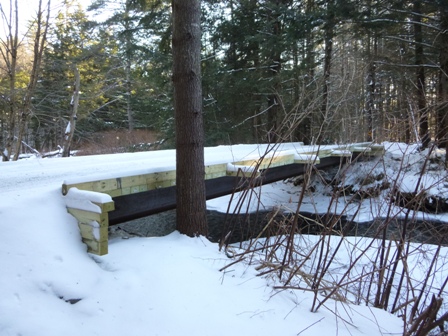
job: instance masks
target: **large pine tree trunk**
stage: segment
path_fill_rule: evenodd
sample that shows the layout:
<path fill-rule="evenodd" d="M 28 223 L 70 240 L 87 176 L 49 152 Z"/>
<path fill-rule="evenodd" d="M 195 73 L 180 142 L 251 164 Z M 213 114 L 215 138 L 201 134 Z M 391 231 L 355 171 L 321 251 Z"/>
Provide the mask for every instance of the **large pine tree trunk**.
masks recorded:
<path fill-rule="evenodd" d="M 200 17 L 201 13 L 200 0 L 172 0 L 173 18 L 173 69 L 174 99 L 176 138 L 176 168 L 177 174 L 176 185 L 177 218 L 176 227 L 179 232 L 192 236 L 207 235 L 208 231 L 206 219 L 205 177 L 204 158 L 204 142 L 200 57 L 201 40 Z"/>

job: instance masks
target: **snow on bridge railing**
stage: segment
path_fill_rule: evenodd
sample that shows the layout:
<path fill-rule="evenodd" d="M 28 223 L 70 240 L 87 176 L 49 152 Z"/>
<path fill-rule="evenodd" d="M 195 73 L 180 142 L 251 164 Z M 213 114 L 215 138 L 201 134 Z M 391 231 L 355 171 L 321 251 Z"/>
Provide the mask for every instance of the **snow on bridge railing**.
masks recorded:
<path fill-rule="evenodd" d="M 88 248 L 88 252 L 100 255 L 108 254 L 108 230 L 109 224 L 108 213 L 115 210 L 113 197 L 121 196 L 174 186 L 176 182 L 176 171 L 171 169 L 161 169 L 161 171 L 145 173 L 139 172 L 134 175 L 116 177 L 98 178 L 90 180 L 84 180 L 76 179 L 64 181 L 62 189 L 68 212 L 74 216 L 78 221 L 82 239 Z M 339 156 L 344 157 L 351 156 L 353 152 L 369 155 L 378 155 L 384 152 L 383 146 L 369 143 L 359 143 L 346 146 L 315 147 L 311 151 L 308 146 L 302 152 L 297 148 L 293 150 L 282 150 L 259 156 L 250 155 L 241 160 L 233 161 L 229 163 L 218 163 L 205 166 L 205 180 L 213 179 L 225 176 L 238 176 L 240 170 L 248 176 L 257 170 L 256 174 L 265 169 L 293 164 L 319 164 L 321 158 L 332 156 Z"/>

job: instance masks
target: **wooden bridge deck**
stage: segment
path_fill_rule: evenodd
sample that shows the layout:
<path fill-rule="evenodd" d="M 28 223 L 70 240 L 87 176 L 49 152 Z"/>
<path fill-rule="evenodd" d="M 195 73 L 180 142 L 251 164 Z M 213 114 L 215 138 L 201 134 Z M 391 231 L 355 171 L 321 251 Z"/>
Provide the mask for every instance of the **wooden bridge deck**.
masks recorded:
<path fill-rule="evenodd" d="M 149 173 L 87 181 L 65 181 L 62 187 L 62 192 L 65 197 L 68 211 L 77 218 L 83 240 L 88 247 L 88 251 L 102 256 L 108 252 L 108 226 L 121 223 L 176 208 L 175 170 L 164 170 Z M 343 163 L 348 160 L 352 160 L 359 155 L 369 156 L 382 154 L 384 150 L 383 146 L 366 143 L 360 143 L 347 146 L 332 146 L 328 148 L 313 150 L 303 146 L 303 150 L 274 152 L 270 155 L 246 158 L 228 163 L 223 162 L 205 166 L 206 198 L 211 199 L 230 194 L 248 187 L 249 178 L 243 176 L 251 176 L 256 179 L 256 185 L 266 184 L 304 174 L 311 164 L 318 169 L 322 169 Z"/>

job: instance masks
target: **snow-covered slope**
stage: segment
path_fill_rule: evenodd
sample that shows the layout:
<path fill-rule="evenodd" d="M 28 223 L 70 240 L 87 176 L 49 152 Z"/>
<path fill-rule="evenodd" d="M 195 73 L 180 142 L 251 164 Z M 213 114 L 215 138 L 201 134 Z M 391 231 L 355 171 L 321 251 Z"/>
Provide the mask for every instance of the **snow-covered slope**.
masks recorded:
<path fill-rule="evenodd" d="M 384 311 L 363 306 L 348 305 L 333 301 L 316 313 L 310 313 L 311 294 L 307 292 L 276 292 L 265 278 L 257 276 L 253 268 L 244 263 L 238 263 L 220 271 L 222 267 L 232 262 L 217 246 L 203 238 L 188 238 L 176 232 L 162 238 L 144 238 L 116 239 L 110 242 L 108 255 L 99 257 L 87 254 L 85 246 L 81 243 L 76 221 L 66 212 L 61 193 L 61 183 L 67 178 L 86 177 L 139 170 L 149 170 L 155 167 L 172 165 L 174 151 L 96 156 L 57 159 L 32 159 L 16 162 L 0 163 L 0 336 L 120 335 L 270 335 L 397 335 L 402 333 L 402 321 Z M 219 161 L 225 156 L 232 158 L 244 156 L 238 149 L 222 146 L 207 153 L 209 162 Z M 209 205 L 227 207 L 226 197 Z M 274 186 L 269 191 L 281 195 Z M 260 150 L 252 147 L 253 153 Z"/>

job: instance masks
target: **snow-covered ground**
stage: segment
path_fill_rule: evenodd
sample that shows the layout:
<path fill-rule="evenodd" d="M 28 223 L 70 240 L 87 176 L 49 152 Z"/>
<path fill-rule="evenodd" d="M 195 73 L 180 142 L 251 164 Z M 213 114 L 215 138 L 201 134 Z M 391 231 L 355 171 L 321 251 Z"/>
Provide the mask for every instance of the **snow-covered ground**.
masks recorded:
<path fill-rule="evenodd" d="M 61 189 L 64 180 L 114 176 L 174 167 L 174 151 L 159 151 L 153 152 L 50 159 L 33 159 L 0 163 L 0 335 L 4 336 L 137 335 L 328 335 L 402 335 L 402 324 L 400 319 L 382 310 L 330 300 L 326 305 L 314 313 L 310 312 L 312 294 L 307 291 L 275 291 L 273 278 L 260 277 L 252 265 L 242 262 L 220 269 L 232 262 L 219 247 L 203 238 L 189 238 L 176 232 L 165 237 L 149 238 L 114 239 L 109 242 L 109 254 L 101 257 L 88 254 L 80 239 L 76 221 L 66 211 Z M 263 148 L 245 145 L 232 147 L 224 146 L 206 149 L 206 160 L 209 164 L 242 159 L 254 154 L 263 153 Z M 285 193 L 286 184 L 278 183 L 265 188 L 262 204 L 268 208 L 281 202 L 293 209 L 297 194 L 291 186 Z M 224 197 L 209 202 L 209 208 L 226 209 L 228 198 Z M 388 152 L 392 156 L 403 147 L 395 146 Z M 291 144 L 286 150 L 298 149 L 298 144 Z"/>

